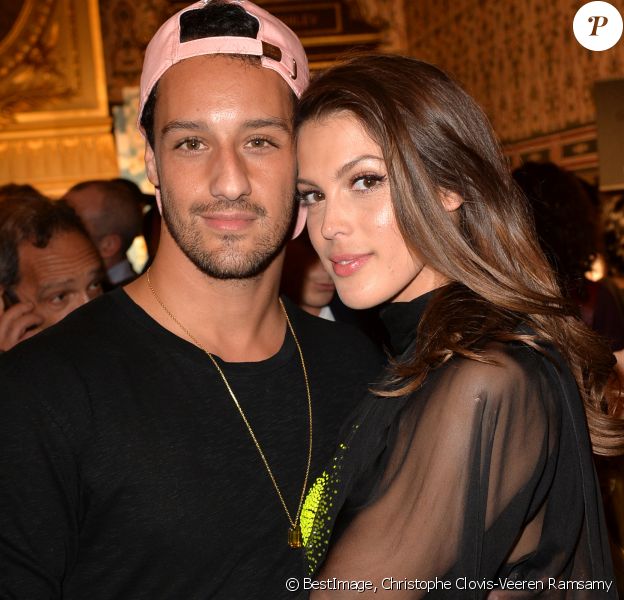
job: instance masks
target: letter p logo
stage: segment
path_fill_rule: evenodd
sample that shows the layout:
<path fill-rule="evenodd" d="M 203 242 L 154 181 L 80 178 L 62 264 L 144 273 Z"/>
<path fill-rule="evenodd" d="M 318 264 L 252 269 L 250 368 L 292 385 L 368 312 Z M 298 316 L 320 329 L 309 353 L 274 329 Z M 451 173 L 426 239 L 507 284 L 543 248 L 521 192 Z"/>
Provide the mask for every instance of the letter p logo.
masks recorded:
<path fill-rule="evenodd" d="M 598 29 L 606 26 L 608 22 L 608 18 L 604 16 L 593 16 L 588 19 L 590 23 L 594 22 L 590 36 L 594 36 L 598 35 L 597 32 Z"/>
<path fill-rule="evenodd" d="M 585 4 L 578 10 L 574 18 L 573 25 L 574 34 L 578 42 L 587 49 L 594 51 L 604 51 L 614 46 L 619 40 L 622 35 L 623 27 L 622 17 L 617 9 L 606 1 L 593 1 Z"/>

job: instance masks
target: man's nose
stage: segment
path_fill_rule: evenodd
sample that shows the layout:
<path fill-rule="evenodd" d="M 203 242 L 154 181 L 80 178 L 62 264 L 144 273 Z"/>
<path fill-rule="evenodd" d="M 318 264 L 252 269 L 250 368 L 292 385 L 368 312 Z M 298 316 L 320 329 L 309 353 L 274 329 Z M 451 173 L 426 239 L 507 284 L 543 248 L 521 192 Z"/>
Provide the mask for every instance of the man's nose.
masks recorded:
<path fill-rule="evenodd" d="M 210 191 L 213 197 L 234 200 L 245 196 L 249 196 L 251 192 L 251 186 L 249 177 L 248 166 L 245 160 L 235 148 L 220 148 L 214 155 L 209 168 Z"/>

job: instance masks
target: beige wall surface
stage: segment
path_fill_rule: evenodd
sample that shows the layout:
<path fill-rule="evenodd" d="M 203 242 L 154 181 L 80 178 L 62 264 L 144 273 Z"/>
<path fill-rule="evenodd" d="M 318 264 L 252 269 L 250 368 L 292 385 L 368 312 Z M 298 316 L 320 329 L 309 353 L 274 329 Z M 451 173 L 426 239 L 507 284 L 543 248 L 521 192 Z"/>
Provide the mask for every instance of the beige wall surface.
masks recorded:
<path fill-rule="evenodd" d="M 594 167 L 597 162 L 595 120 L 595 105 L 592 93 L 594 82 L 598 80 L 624 77 L 624 37 L 610 50 L 599 52 L 586 51 L 575 39 L 572 28 L 574 14 L 586 1 L 570 0 L 419 0 L 405 3 L 409 54 L 436 64 L 454 75 L 482 105 L 516 164 L 522 158 L 549 158 L 577 168 Z M 609 1 L 624 15 L 624 0 Z"/>

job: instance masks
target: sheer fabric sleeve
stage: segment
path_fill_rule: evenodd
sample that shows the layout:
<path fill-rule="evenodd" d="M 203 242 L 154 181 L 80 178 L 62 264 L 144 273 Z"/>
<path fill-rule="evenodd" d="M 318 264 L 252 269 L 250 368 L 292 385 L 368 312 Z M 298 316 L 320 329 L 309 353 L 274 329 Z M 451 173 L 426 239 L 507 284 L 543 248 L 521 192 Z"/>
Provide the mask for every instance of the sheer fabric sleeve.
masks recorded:
<path fill-rule="evenodd" d="M 445 580 L 451 584 L 451 590 L 429 590 L 429 597 L 462 598 L 506 598 L 504 591 L 461 590 L 462 582 L 496 582 L 501 573 L 513 580 L 517 575 L 501 566 L 522 562 L 537 553 L 548 506 L 547 498 L 555 473 L 561 423 L 560 402 L 540 360 L 525 364 L 507 352 L 494 350 L 490 354 L 496 365 L 458 359 L 432 378 L 403 405 L 389 437 L 393 438 L 376 491 L 366 505 L 358 510 L 331 546 L 317 580 L 370 580 L 378 589 L 372 597 L 419 598 L 427 594 L 427 589 L 385 589 L 393 582 L 404 582 Z M 568 499 L 570 528 L 578 535 L 583 510 L 575 498 Z M 352 597 L 347 591 L 313 592 L 311 598 Z M 366 597 L 366 593 L 353 592 L 353 597 Z M 553 569 L 560 573 L 566 566 L 562 564 Z M 383 403 L 393 403 L 393 399 L 379 399 Z"/>

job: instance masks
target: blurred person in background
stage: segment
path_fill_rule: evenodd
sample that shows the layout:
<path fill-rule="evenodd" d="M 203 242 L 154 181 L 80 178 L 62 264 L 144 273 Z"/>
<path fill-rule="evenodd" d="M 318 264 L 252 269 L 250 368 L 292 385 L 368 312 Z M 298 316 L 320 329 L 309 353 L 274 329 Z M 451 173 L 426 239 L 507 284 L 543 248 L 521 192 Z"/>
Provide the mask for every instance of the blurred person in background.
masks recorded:
<path fill-rule="evenodd" d="M 154 194 L 150 194 L 144 193 L 134 181 L 123 178 L 119 178 L 112 180 L 126 186 L 134 195 L 137 202 L 141 207 L 142 215 L 142 220 L 141 231 L 145 244 L 145 250 L 147 254 L 147 259 L 141 268 L 141 273 L 145 272 L 152 262 L 155 256 L 160 237 L 161 217 L 157 207 L 156 198 Z"/>
<path fill-rule="evenodd" d="M 335 318 L 329 305 L 335 294 L 335 286 L 329 274 L 323 266 L 318 256 L 311 245 L 307 232 L 303 231 L 300 236 L 292 240 L 287 244 L 281 283 L 282 292 L 286 295 L 301 308 L 310 314 L 333 321 Z"/>
<path fill-rule="evenodd" d="M 605 504 L 605 511 L 609 530 L 612 553 L 620 597 L 624 597 L 624 457 L 599 457 L 597 462 Z M 602 281 L 610 290 L 615 298 L 618 311 L 622 319 L 624 319 L 624 195 L 619 195 L 612 198 L 606 203 L 603 213 L 603 236 L 607 275 Z M 624 388 L 624 350 L 614 352 L 618 363 L 616 369 L 622 385 L 620 394 Z"/>
<path fill-rule="evenodd" d="M 77 308 L 102 293 L 103 266 L 99 256 L 81 221 L 74 211 L 63 202 L 54 202 L 44 197 L 11 195 L 0 202 L 0 351 L 7 351 L 23 340 L 56 323 Z"/>
<path fill-rule="evenodd" d="M 610 199 L 605 208 L 603 222 L 603 235 L 608 278 L 604 280 L 617 298 L 620 313 L 624 319 L 624 195 L 620 195 Z"/>
<path fill-rule="evenodd" d="M 598 232 L 599 217 L 590 197 L 581 181 L 573 174 L 552 163 L 527 162 L 513 172 L 513 176 L 529 201 L 532 209 L 538 240 L 555 273 L 562 291 L 578 305 L 582 319 L 608 342 L 614 352 L 624 349 L 624 319 L 618 311 L 616 298 L 603 280 L 591 281 L 586 277 L 601 248 Z"/>
<path fill-rule="evenodd" d="M 74 186 L 65 194 L 64 199 L 78 213 L 98 250 L 106 267 L 108 279 L 113 286 L 122 286 L 135 279 L 137 275 L 127 257 L 127 252 L 136 236 L 141 234 L 142 216 L 141 206 L 132 190 L 125 184 L 119 181 L 94 180 L 80 183 Z"/>
<path fill-rule="evenodd" d="M 45 196 L 30 184 L 24 184 L 8 183 L 0 186 L 0 201 L 4 200 L 4 199 L 16 196 L 20 198 L 28 198 L 32 197 L 37 198 L 45 198 Z"/>

